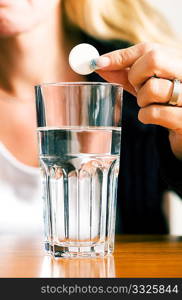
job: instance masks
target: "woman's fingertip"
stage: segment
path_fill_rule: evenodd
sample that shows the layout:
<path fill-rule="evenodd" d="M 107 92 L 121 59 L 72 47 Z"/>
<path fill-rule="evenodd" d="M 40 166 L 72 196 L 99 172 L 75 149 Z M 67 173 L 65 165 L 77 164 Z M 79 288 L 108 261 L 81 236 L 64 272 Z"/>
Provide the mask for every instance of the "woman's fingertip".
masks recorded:
<path fill-rule="evenodd" d="M 104 57 L 101 56 L 95 60 L 96 69 L 99 69 L 104 68 L 109 66 L 111 62 L 110 58 L 106 56 Z"/>

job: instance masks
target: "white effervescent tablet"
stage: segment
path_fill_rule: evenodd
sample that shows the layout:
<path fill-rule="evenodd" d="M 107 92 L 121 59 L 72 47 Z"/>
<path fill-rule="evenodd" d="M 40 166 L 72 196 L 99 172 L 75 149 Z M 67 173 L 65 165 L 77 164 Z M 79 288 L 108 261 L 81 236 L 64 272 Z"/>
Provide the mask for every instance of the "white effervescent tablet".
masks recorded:
<path fill-rule="evenodd" d="M 87 75 L 92 73 L 96 68 L 94 68 L 94 61 L 99 57 L 99 53 L 95 47 L 91 45 L 86 43 L 82 43 L 74 47 L 71 51 L 69 55 L 69 63 L 72 69 L 77 73 L 83 75 Z"/>

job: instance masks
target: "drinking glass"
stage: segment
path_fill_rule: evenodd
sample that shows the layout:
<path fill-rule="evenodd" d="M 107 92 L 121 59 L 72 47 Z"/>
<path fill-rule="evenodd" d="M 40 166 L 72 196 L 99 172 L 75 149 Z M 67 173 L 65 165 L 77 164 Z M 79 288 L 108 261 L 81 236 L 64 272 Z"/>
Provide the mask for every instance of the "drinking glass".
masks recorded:
<path fill-rule="evenodd" d="M 85 256 L 90 257 L 103 256 L 113 252 L 114 247 L 117 183 L 119 168 L 121 129 L 122 89 L 120 85 L 107 83 L 91 82 L 43 84 L 35 87 L 36 97 L 37 127 L 42 185 L 43 189 L 45 241 L 45 249 L 55 257 L 66 257 Z"/>

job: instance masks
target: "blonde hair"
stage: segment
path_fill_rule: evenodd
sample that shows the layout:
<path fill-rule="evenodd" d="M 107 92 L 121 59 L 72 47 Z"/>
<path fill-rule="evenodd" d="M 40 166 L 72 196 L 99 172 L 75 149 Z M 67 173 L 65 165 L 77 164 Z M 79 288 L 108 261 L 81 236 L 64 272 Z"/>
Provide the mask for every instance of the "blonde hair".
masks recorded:
<path fill-rule="evenodd" d="M 102 40 L 115 39 L 124 40 L 134 44 L 141 42 L 153 42 L 167 44 L 173 43 L 174 35 L 164 17 L 160 15 L 158 11 L 147 2 L 147 0 L 62 0 L 63 8 L 67 18 L 71 24 L 90 35 Z"/>

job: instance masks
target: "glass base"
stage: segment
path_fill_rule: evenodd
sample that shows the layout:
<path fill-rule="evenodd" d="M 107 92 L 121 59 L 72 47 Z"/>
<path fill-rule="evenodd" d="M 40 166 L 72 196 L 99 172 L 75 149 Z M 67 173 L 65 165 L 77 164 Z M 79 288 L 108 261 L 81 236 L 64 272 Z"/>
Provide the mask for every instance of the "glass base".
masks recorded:
<path fill-rule="evenodd" d="M 103 257 L 109 254 L 112 254 L 113 252 L 113 248 L 110 244 L 106 243 L 92 245 L 92 246 L 78 246 L 58 245 L 52 245 L 47 242 L 45 244 L 45 250 L 54 257 L 57 258 L 61 257 L 65 258 L 82 257 Z"/>

